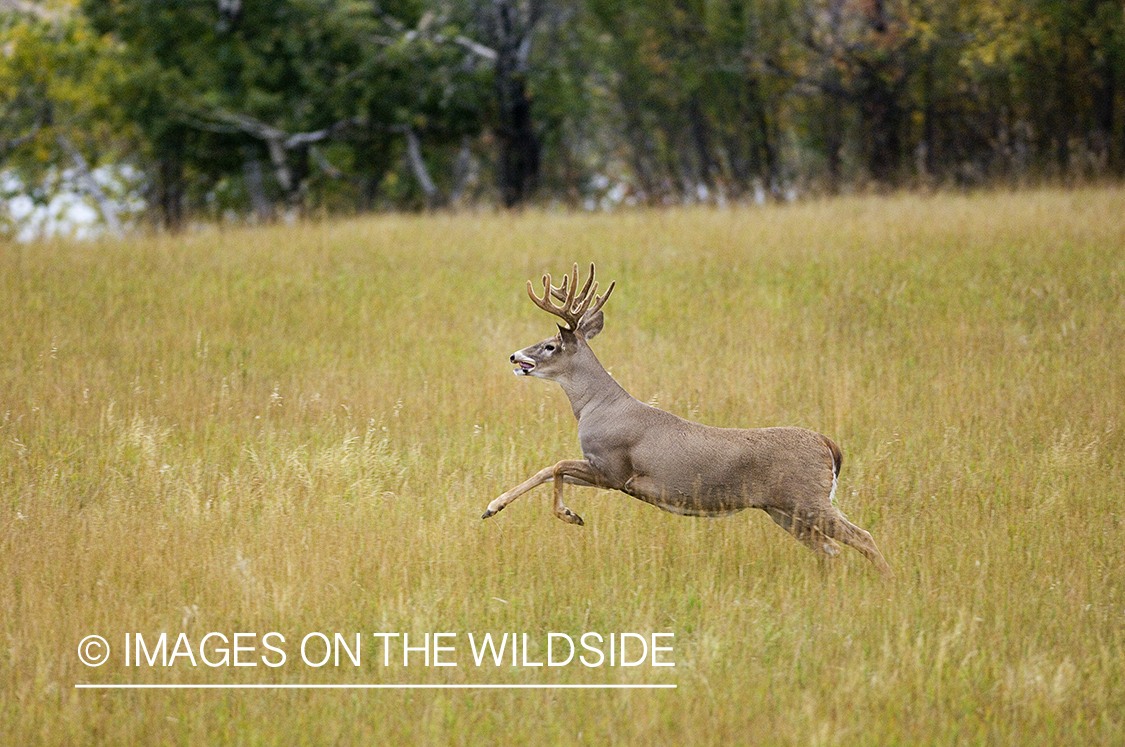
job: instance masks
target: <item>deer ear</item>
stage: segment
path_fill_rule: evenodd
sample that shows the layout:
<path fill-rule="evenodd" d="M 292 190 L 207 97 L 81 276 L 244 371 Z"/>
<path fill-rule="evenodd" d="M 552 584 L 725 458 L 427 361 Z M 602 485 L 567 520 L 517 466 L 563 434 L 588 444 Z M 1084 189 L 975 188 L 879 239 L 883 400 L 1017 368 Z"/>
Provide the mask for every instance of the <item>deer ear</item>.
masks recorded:
<path fill-rule="evenodd" d="M 557 325 L 559 330 L 559 335 L 564 347 L 576 345 L 576 341 L 575 332 L 561 325 Z"/>
<path fill-rule="evenodd" d="M 598 311 L 591 315 L 589 314 L 583 317 L 578 327 L 577 332 L 581 333 L 585 339 L 589 340 L 598 334 L 603 329 L 604 319 L 604 315 L 602 311 Z"/>

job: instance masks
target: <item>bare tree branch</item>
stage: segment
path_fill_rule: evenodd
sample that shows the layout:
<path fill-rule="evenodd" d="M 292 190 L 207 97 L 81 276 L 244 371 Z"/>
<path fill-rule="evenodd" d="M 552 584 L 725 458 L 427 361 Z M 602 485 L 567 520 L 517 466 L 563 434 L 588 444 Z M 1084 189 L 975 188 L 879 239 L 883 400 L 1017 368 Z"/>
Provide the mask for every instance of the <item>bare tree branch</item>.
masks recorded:
<path fill-rule="evenodd" d="M 398 38 L 379 36 L 371 38 L 386 47 L 403 41 L 410 42 L 424 38 L 436 44 L 454 44 L 462 47 L 473 54 L 493 63 L 499 57 L 496 50 L 464 35 L 458 35 L 451 37 L 444 34 L 430 32 L 429 27 L 434 23 L 433 15 L 428 13 L 420 20 L 417 28 L 410 29 L 401 21 L 387 14 L 380 14 L 380 18 L 395 31 L 402 35 Z"/>
<path fill-rule="evenodd" d="M 407 144 L 407 156 L 412 170 L 425 196 L 427 205 L 431 206 L 437 196 L 437 189 L 430 176 L 421 154 L 420 145 L 417 136 L 412 128 L 406 127 L 405 132 Z"/>
<path fill-rule="evenodd" d="M 312 158 L 324 173 L 331 178 L 336 179 L 342 179 L 346 178 L 346 174 L 330 162 L 321 150 L 314 145 L 309 147 L 309 153 Z"/>
<path fill-rule="evenodd" d="M 368 123 L 366 118 L 358 116 L 339 121 L 317 131 L 293 134 L 285 140 L 285 148 L 290 149 L 308 145 L 339 136 L 350 128 L 363 126 Z"/>

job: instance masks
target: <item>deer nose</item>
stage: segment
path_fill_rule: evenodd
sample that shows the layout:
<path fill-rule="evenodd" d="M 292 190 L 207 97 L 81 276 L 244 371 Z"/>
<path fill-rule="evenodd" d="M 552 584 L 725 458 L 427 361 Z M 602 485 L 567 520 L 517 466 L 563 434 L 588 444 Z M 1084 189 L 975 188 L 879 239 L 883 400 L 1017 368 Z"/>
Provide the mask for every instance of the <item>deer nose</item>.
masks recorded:
<path fill-rule="evenodd" d="M 514 364 L 516 361 L 516 357 L 514 353 L 510 356 L 510 362 Z"/>

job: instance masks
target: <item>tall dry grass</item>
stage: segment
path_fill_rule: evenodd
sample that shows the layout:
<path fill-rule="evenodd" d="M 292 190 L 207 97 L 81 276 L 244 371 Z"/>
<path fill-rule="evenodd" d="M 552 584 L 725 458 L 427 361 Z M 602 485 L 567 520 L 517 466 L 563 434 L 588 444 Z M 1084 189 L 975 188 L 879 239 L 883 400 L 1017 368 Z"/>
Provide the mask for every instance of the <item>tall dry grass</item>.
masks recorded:
<path fill-rule="evenodd" d="M 854 198 L 773 208 L 568 215 L 393 217 L 94 244 L 0 245 L 0 291 L 7 303 L 0 344 L 0 743 L 413 743 L 924 744 L 1118 744 L 1125 741 L 1125 534 L 1121 506 L 1125 444 L 1125 191 L 1110 188 L 966 196 Z M 608 369 L 638 398 L 716 426 L 803 425 L 832 435 L 846 450 L 838 502 L 852 520 L 870 530 L 899 577 L 889 587 L 850 549 L 828 570 L 757 511 L 713 521 L 672 516 L 620 494 L 574 489 L 567 502 L 588 521 L 582 529 L 554 520 L 542 489 L 485 523 L 478 518 L 490 499 L 546 464 L 578 454 L 573 418 L 557 386 L 512 377 L 506 356 L 553 329 L 522 292 L 525 279 L 595 260 L 601 277 L 619 282 L 595 348 Z M 466 634 L 529 633 L 536 661 L 549 632 L 674 632 L 674 668 L 472 666 Z M 286 635 L 285 667 L 123 666 L 123 638 L 272 632 Z M 75 683 L 163 684 L 174 683 L 677 684 L 677 690 L 76 691 Z M 457 632 L 457 667 L 382 666 L 371 632 Z M 297 660 L 300 636 L 313 631 L 365 635 L 362 666 L 311 668 Z M 75 653 L 85 635 L 102 634 L 116 650 L 104 667 L 83 667 Z"/>

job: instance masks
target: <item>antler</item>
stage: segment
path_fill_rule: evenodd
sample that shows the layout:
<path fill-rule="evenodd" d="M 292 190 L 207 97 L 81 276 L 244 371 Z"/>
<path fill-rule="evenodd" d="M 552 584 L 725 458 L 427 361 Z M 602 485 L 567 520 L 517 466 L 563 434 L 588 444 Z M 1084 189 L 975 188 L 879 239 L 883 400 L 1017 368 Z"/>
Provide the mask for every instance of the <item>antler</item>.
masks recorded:
<path fill-rule="evenodd" d="M 577 292 L 578 282 L 578 266 L 575 262 L 571 276 L 564 276 L 561 286 L 553 286 L 550 274 L 544 274 L 543 279 L 544 290 L 542 297 L 535 296 L 531 281 L 526 282 L 528 293 L 533 302 L 541 309 L 561 318 L 567 324 L 569 331 L 576 331 L 584 316 L 592 315 L 600 310 L 614 289 L 615 281 L 611 283 L 604 295 L 597 295 L 598 284 L 594 280 L 595 266 L 591 263 L 589 276 L 580 293 Z M 552 297 L 563 302 L 561 306 L 557 306 L 551 301 Z"/>

